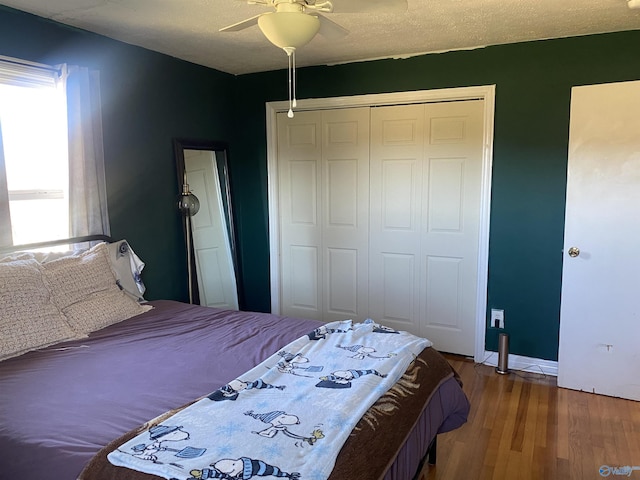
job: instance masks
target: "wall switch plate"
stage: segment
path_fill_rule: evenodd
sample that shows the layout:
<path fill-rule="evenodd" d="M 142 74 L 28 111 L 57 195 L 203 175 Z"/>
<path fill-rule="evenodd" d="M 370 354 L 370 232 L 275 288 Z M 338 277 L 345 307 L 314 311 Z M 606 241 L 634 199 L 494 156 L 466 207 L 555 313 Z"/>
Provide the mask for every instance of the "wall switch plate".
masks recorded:
<path fill-rule="evenodd" d="M 491 327 L 502 329 L 504 329 L 504 310 L 500 309 L 491 309 Z"/>

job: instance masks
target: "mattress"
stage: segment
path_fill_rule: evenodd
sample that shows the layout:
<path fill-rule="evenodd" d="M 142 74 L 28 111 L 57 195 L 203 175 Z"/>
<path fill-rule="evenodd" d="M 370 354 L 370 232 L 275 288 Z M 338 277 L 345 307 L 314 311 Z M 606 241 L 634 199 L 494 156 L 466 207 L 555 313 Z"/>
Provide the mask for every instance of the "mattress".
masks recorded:
<path fill-rule="evenodd" d="M 0 479 L 12 479 L 21 477 L 70 479 L 79 477 L 95 479 L 156 478 L 111 465 L 103 458 L 110 445 L 137 431 L 150 420 L 189 403 L 219 388 L 259 363 L 285 345 L 320 326 L 320 322 L 260 313 L 221 310 L 162 300 L 150 302 L 152 310 L 90 334 L 88 338 L 62 343 L 0 362 Z M 429 391 L 412 397 L 415 413 L 406 418 L 402 409 L 395 417 L 375 420 L 368 428 L 365 421 L 361 431 L 371 428 L 370 438 L 382 436 L 379 471 L 381 478 L 398 480 L 412 478 L 434 435 L 459 427 L 466 421 L 469 405 L 453 372 L 440 354 L 429 347 L 419 366 L 423 375 L 438 363 L 443 371 L 431 381 L 425 376 L 422 382 Z M 369 455 L 348 446 L 351 441 L 359 441 L 355 434 L 343 447 L 335 468 L 355 471 L 360 462 L 366 466 Z M 395 447 L 385 435 L 401 417 L 405 426 L 396 434 Z"/>

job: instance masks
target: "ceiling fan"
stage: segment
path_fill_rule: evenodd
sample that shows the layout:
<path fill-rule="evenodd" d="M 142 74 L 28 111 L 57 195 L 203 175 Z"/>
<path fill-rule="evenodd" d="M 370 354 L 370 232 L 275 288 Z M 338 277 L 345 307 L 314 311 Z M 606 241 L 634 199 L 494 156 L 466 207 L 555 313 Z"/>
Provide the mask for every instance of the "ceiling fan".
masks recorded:
<path fill-rule="evenodd" d="M 260 14 L 220 29 L 221 32 L 235 32 L 251 27 L 257 24 L 270 41 L 281 48 L 290 47 L 299 48 L 308 42 L 318 33 L 329 38 L 339 38 L 348 34 L 348 30 L 326 17 L 323 13 L 385 13 L 404 12 L 407 8 L 407 0 L 246 0 L 248 4 L 272 7 L 274 11 Z"/>
<path fill-rule="evenodd" d="M 275 45 L 281 48 L 287 53 L 289 60 L 289 101 L 290 105 L 288 116 L 293 117 L 293 109 L 296 105 L 295 92 L 295 50 L 310 42 L 318 33 L 330 39 L 344 37 L 349 33 L 347 29 L 323 15 L 333 13 L 383 13 L 404 12 L 407 8 L 407 0 L 247 0 L 248 4 L 270 7 L 275 11 L 263 13 L 220 29 L 220 32 L 234 32 L 243 30 L 257 24 L 267 39 Z"/>

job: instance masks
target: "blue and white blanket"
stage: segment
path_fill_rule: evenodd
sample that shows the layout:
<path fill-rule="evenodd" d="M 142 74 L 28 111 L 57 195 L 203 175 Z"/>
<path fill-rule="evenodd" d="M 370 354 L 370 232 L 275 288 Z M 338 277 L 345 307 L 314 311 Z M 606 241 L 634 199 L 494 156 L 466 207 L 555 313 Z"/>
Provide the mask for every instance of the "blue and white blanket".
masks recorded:
<path fill-rule="evenodd" d="M 420 352 L 432 343 L 428 340 L 381 326 L 370 320 L 354 324 L 350 320 L 327 324 L 296 340 L 235 380 L 120 446 L 108 455 L 110 463 L 170 479 L 189 480 L 214 478 L 247 480 L 256 477 L 275 477 L 305 480 L 324 480 L 329 477 L 339 452 L 355 425 L 372 404 L 399 380 L 409 365 Z"/>

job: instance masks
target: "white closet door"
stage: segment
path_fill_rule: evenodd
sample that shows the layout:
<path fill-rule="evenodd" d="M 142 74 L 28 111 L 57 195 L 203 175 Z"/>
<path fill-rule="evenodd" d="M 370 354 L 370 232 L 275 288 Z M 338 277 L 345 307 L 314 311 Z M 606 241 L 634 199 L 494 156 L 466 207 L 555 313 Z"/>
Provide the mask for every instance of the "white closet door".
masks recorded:
<path fill-rule="evenodd" d="M 367 306 L 368 218 L 368 159 L 369 153 L 368 108 L 308 112 L 298 112 L 292 120 L 283 113 L 277 116 L 280 226 L 281 314 L 327 321 L 342 319 L 365 319 Z"/>
<path fill-rule="evenodd" d="M 429 338 L 439 350 L 467 355 L 474 355 L 475 339 L 478 247 L 483 143 L 483 100 L 374 108 L 372 112 L 370 279 L 370 315 L 385 324 Z"/>
<path fill-rule="evenodd" d="M 424 104 L 373 108 L 371 114 L 370 231 L 370 270 L 369 289 L 371 318 L 388 326 L 420 334 L 420 263 L 422 203 L 424 132 Z"/>
<path fill-rule="evenodd" d="M 369 196 L 369 107 L 324 111 L 322 115 L 323 136 L 322 149 L 323 186 L 321 197 L 323 208 L 323 256 L 325 321 L 348 319 L 364 322 L 368 313 L 368 280 Z"/>
<path fill-rule="evenodd" d="M 278 114 L 277 119 L 280 227 L 281 301 L 281 314 L 304 318 L 322 319 L 322 290 L 323 278 L 321 265 L 322 245 L 321 219 L 322 211 L 319 199 L 321 172 L 321 112 L 297 112 L 293 119 L 288 119 L 285 113 Z"/>

